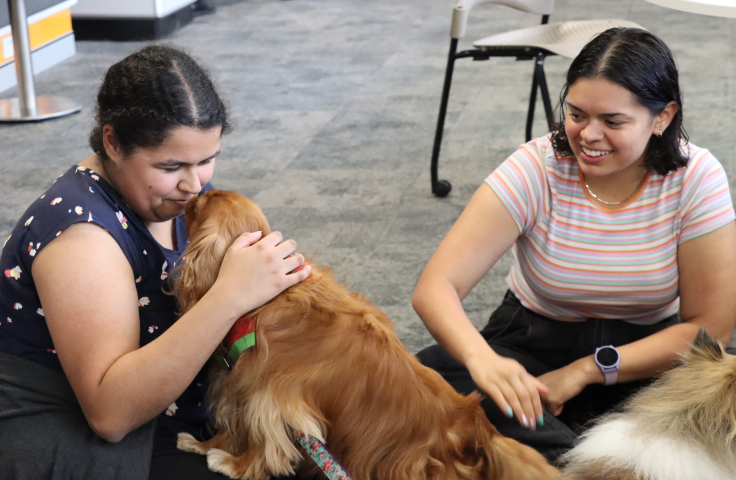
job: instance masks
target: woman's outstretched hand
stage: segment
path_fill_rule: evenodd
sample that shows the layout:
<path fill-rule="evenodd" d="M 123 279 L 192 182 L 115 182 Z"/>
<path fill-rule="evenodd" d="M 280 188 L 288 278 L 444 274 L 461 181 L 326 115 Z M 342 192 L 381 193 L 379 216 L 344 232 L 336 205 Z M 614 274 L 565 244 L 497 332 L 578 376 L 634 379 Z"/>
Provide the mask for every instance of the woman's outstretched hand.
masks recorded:
<path fill-rule="evenodd" d="M 498 355 L 492 351 L 467 363 L 467 366 L 476 385 L 488 394 L 508 417 L 516 417 L 521 425 L 532 430 L 536 429 L 537 424 L 543 425 L 543 410 L 540 396 L 548 393 L 547 387 L 524 369 L 524 367 L 515 360 Z"/>
<path fill-rule="evenodd" d="M 281 232 L 272 232 L 261 239 L 262 232 L 247 232 L 236 238 L 225 254 L 213 289 L 217 288 L 229 301 L 236 302 L 241 315 L 266 303 L 289 287 L 309 277 L 311 266 L 307 265 L 299 271 L 291 273 L 305 262 L 302 254 L 294 254 L 297 244 L 293 239 L 284 241 Z"/>

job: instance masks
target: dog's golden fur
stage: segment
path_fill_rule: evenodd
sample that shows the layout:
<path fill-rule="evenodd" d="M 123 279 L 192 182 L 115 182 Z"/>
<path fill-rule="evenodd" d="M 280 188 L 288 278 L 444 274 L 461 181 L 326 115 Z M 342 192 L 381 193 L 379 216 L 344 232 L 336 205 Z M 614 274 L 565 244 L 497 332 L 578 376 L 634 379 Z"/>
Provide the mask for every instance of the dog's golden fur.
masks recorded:
<path fill-rule="evenodd" d="M 726 354 L 718 343 L 701 329 L 690 351 L 684 354 L 679 365 L 661 375 L 653 384 L 639 392 L 625 404 L 621 411 L 602 418 L 562 460 L 565 464 L 560 480 L 650 480 L 683 479 L 733 480 L 736 476 L 736 356 Z"/>
<path fill-rule="evenodd" d="M 207 455 L 210 468 L 234 478 L 260 480 L 310 467 L 311 461 L 302 462 L 303 452 L 294 444 L 294 431 L 321 438 L 355 480 L 481 480 L 538 480 L 555 478 L 557 471 L 537 452 L 499 434 L 487 420 L 479 404 L 481 395 L 460 396 L 434 371 L 421 365 L 398 340 L 391 320 L 364 297 L 338 284 L 329 272 L 314 266 L 309 279 L 293 286 L 249 315 L 256 320 L 256 346 L 245 351 L 230 373 L 222 370 L 214 377 L 210 393 L 218 435 L 203 444 L 186 435 L 180 436 L 179 448 Z M 175 289 L 184 312 L 200 299 L 213 284 L 226 249 L 242 231 L 269 231 L 268 223 L 257 205 L 235 192 L 211 191 L 190 202 L 185 211 L 190 240 Z"/>

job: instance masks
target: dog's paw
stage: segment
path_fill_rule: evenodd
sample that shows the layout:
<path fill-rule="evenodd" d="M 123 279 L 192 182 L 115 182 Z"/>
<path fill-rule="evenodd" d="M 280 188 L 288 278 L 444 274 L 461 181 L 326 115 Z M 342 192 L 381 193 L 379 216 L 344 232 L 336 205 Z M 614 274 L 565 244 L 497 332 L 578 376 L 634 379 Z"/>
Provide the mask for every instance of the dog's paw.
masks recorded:
<path fill-rule="evenodd" d="M 222 450 L 213 448 L 207 452 L 207 460 L 208 468 L 212 471 L 221 473 L 231 478 L 239 479 L 240 478 L 248 478 L 239 476 L 234 464 L 235 457 L 231 454 Z"/>
<path fill-rule="evenodd" d="M 262 460 L 258 458 L 254 458 L 252 452 L 239 457 L 237 457 L 225 451 L 215 448 L 211 448 L 207 454 L 207 462 L 210 470 L 216 472 L 221 473 L 231 478 L 245 480 L 269 480 L 273 475 L 266 468 Z"/>
<path fill-rule="evenodd" d="M 197 454 L 203 455 L 207 455 L 208 450 L 202 447 L 202 443 L 195 439 L 191 434 L 185 433 L 179 433 L 177 440 L 177 448 L 184 451 Z"/>

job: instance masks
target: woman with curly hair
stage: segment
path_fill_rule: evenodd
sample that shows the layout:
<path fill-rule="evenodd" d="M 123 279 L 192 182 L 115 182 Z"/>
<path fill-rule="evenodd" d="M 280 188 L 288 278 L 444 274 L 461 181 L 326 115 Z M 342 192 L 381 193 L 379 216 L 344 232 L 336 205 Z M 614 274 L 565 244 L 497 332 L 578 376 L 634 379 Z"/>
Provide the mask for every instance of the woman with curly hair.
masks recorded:
<path fill-rule="evenodd" d="M 94 154 L 68 169 L 23 215 L 5 244 L 0 260 L 6 273 L 0 282 L 0 479 L 151 479 L 225 478 L 208 470 L 205 458 L 176 450 L 176 434 L 184 431 L 200 438 L 207 435 L 208 411 L 204 402 L 205 378 L 202 367 L 238 318 L 309 275 L 309 266 L 289 274 L 303 263 L 302 255 L 292 255 L 297 244 L 275 231 L 260 240 L 260 232 L 242 234 L 228 250 L 214 286 L 192 310 L 177 318 L 175 298 L 165 293 L 169 277 L 188 241 L 182 215 L 187 201 L 209 187 L 223 135 L 231 131 L 226 108 L 207 72 L 186 53 L 169 46 L 148 46 L 109 68 L 97 95 L 96 123 L 89 140 Z"/>

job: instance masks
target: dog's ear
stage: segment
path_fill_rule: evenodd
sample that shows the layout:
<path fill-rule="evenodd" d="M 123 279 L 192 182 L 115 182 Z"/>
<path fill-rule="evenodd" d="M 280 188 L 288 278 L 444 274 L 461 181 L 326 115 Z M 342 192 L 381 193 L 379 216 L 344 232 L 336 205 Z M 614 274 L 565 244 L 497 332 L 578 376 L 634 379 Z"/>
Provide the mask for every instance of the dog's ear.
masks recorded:
<path fill-rule="evenodd" d="M 192 225 L 194 222 L 196 217 L 196 213 L 199 207 L 200 196 L 196 196 L 189 200 L 185 206 L 184 217 L 185 221 L 185 225 L 188 232 L 192 230 Z"/>
<path fill-rule="evenodd" d="M 231 242 L 214 230 L 198 236 L 190 242 L 182 262 L 175 271 L 175 285 L 172 293 L 177 296 L 180 312 L 185 313 L 205 295 L 215 282 L 225 253 Z"/>
<path fill-rule="evenodd" d="M 721 346 L 714 338 L 707 334 L 706 330 L 701 326 L 697 334 L 691 349 L 691 354 L 697 358 L 697 357 L 712 361 L 720 361 L 723 357 L 724 354 Z"/>

